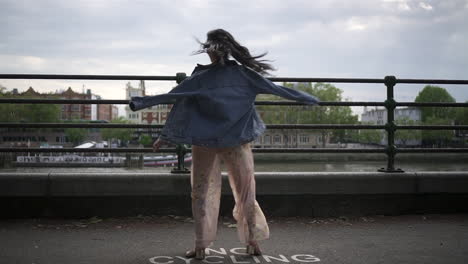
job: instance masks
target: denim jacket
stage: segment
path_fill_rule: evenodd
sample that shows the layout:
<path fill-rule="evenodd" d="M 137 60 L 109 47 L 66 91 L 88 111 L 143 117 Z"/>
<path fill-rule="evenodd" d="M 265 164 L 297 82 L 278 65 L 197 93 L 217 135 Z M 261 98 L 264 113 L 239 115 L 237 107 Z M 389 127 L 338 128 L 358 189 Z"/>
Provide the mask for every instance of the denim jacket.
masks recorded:
<path fill-rule="evenodd" d="M 204 65 L 197 65 L 191 75 L 168 93 L 154 96 L 132 97 L 129 107 L 134 111 L 159 104 L 174 104 L 161 133 L 161 139 L 176 143 L 189 144 L 208 147 L 230 147 L 240 145 L 251 141 L 264 132 L 265 126 L 256 111 L 254 105 L 256 94 L 271 94 L 312 105 L 318 104 L 319 100 L 315 97 L 303 92 L 277 85 L 247 67 L 237 64 L 234 60 L 229 60 L 223 65 L 216 64 Z"/>

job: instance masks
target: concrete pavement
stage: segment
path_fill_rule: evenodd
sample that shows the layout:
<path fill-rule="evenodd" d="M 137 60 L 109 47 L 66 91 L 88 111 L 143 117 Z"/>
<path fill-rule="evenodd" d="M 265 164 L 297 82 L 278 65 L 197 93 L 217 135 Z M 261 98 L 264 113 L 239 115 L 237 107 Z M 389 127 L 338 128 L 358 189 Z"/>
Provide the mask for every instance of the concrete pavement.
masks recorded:
<path fill-rule="evenodd" d="M 349 218 L 321 218 L 299 217 L 281 218 L 277 217 L 269 218 L 271 234 L 271 238 L 261 244 L 265 255 L 255 258 L 244 256 L 242 245 L 238 241 L 232 219 L 223 217 L 219 221 L 218 239 L 209 252 L 209 257 L 204 261 L 187 260 L 182 257 L 184 251 L 192 246 L 193 236 L 193 224 L 191 218 L 179 216 L 143 216 L 120 218 L 56 219 L 20 219 L 0 220 L 0 263 L 5 264 L 21 263 L 49 264 L 76 263 L 83 264 L 94 263 L 131 264 L 194 263 L 393 263 L 430 263 L 457 264 L 468 263 L 468 215 L 417 215 L 395 216 L 373 216 Z"/>

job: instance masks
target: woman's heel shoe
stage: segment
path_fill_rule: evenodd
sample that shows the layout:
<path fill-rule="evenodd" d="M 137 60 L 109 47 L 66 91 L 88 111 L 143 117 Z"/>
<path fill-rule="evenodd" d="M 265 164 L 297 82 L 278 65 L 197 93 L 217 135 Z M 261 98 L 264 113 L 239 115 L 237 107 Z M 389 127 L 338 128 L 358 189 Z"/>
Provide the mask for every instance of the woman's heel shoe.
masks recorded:
<path fill-rule="evenodd" d="M 249 245 L 251 244 L 247 245 L 246 250 L 247 254 L 249 255 L 253 255 L 257 256 L 262 255 L 262 253 L 257 243 L 257 245 Z"/>
<path fill-rule="evenodd" d="M 187 251 L 185 255 L 187 259 L 188 258 L 194 258 L 198 260 L 203 260 L 205 257 L 205 249 L 203 248 L 204 249 L 199 249 L 191 250 Z"/>

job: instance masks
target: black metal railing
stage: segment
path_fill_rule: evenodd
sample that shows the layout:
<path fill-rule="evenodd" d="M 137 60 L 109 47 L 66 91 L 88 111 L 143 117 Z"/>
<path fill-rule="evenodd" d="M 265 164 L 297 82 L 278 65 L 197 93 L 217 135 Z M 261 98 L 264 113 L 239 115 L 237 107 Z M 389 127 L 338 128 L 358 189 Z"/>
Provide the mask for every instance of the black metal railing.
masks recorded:
<path fill-rule="evenodd" d="M 468 80 L 417 79 L 398 79 L 394 76 L 387 76 L 383 79 L 349 78 L 297 78 L 277 77 L 268 79 L 275 82 L 316 82 L 339 83 L 378 83 L 386 85 L 387 95 L 386 101 L 382 102 L 320 102 L 320 106 L 384 106 L 387 111 L 387 123 L 383 125 L 328 124 L 289 124 L 267 125 L 267 129 L 384 129 L 387 133 L 387 145 L 385 149 L 375 148 L 355 148 L 351 149 L 335 148 L 272 148 L 264 149 L 254 148 L 253 151 L 257 153 L 385 153 L 387 157 L 387 167 L 377 170 L 383 172 L 404 172 L 399 168 L 395 168 L 395 157 L 397 153 L 468 153 L 468 148 L 396 148 L 395 143 L 395 133 L 398 129 L 431 130 L 468 130 L 468 125 L 395 125 L 394 112 L 396 107 L 404 106 L 421 107 L 468 107 L 468 103 L 430 103 L 396 102 L 394 98 L 394 88 L 396 84 L 468 84 Z M 186 73 L 178 73 L 174 76 L 147 76 L 125 75 L 61 75 L 39 74 L 0 74 L 0 79 L 58 79 L 81 80 L 141 80 L 164 81 L 175 81 L 179 83 L 186 78 Z M 0 128 L 162 128 L 162 125 L 92 123 L 0 123 Z M 50 148 L 0 148 L 0 152 L 16 153 L 21 152 L 82 152 L 147 153 L 152 152 L 152 148 L 124 148 L 90 149 L 62 148 L 58 149 Z M 42 99 L 0 98 L 0 104 L 97 104 L 128 104 L 129 100 L 108 100 Z M 169 153 L 177 152 L 179 162 L 174 172 L 187 172 L 183 163 L 183 156 L 191 150 L 180 145 L 175 148 L 160 149 L 160 152 Z M 255 105 L 299 106 L 305 104 L 297 102 L 277 101 L 257 101 Z"/>

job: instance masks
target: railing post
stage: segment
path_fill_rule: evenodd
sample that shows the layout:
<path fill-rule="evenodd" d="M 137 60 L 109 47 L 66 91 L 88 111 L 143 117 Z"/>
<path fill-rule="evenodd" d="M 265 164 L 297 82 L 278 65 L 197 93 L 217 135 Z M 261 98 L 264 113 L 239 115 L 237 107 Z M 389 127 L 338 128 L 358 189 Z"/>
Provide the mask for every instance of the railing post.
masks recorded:
<path fill-rule="evenodd" d="M 382 168 L 377 171 L 382 172 L 393 173 L 396 172 L 405 172 L 399 168 L 394 167 L 395 156 L 397 152 L 397 149 L 394 142 L 396 127 L 394 120 L 394 111 L 396 107 L 396 102 L 394 99 L 394 87 L 396 83 L 396 76 L 387 76 L 384 78 L 384 82 L 387 88 L 387 100 L 385 101 L 385 105 L 387 112 L 387 122 L 385 126 L 385 130 L 387 131 L 387 147 L 386 151 L 387 157 L 387 168 Z"/>
<path fill-rule="evenodd" d="M 190 169 L 189 171 L 186 167 L 185 169 L 184 159 L 185 155 L 188 151 L 187 152 L 187 147 L 183 144 L 178 144 L 176 147 L 177 161 L 178 159 L 177 166 L 177 167 L 172 169 L 170 173 L 190 173 Z M 176 80 L 177 84 L 179 84 L 187 77 L 185 73 L 176 73 Z"/>
<path fill-rule="evenodd" d="M 178 162 L 177 163 L 177 167 L 172 169 L 171 172 L 172 173 L 190 173 L 190 170 L 186 168 L 184 162 L 185 154 L 188 153 L 188 148 L 184 145 L 186 144 L 178 144 L 176 147 L 177 158 Z"/>

